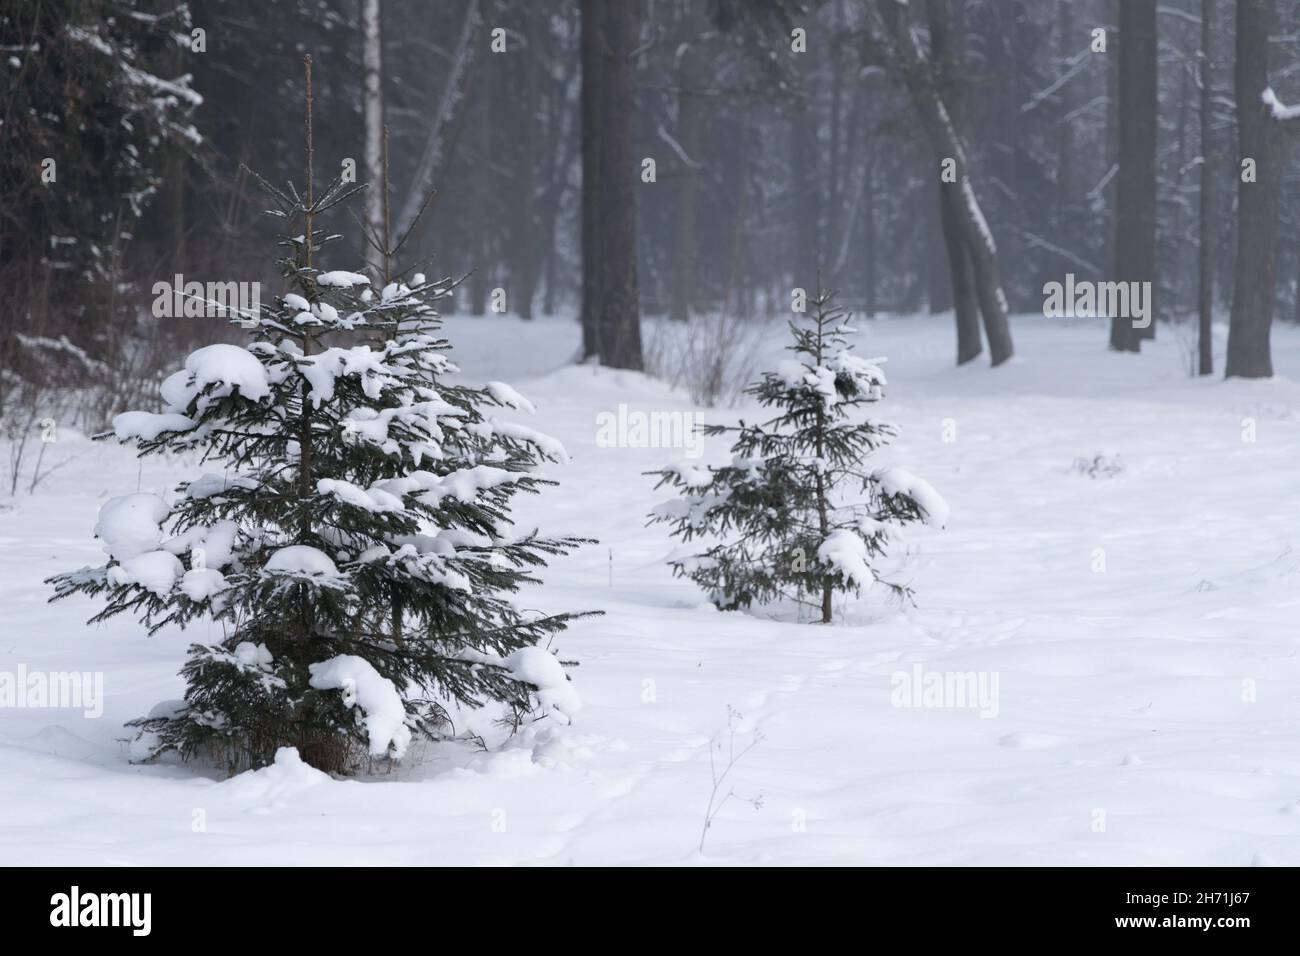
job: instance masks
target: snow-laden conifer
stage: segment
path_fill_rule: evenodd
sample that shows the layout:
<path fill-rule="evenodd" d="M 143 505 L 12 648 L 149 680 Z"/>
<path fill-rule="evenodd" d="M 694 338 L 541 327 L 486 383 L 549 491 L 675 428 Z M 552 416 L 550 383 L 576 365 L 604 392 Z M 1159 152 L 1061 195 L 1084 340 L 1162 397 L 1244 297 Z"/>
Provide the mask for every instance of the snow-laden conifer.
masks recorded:
<path fill-rule="evenodd" d="M 232 771 L 271 763 L 279 747 L 295 745 L 307 762 L 332 771 L 355 769 L 369 756 L 401 758 L 413 738 L 447 735 L 455 709 L 500 704 L 513 721 L 541 709 L 570 718 L 579 702 L 549 642 L 575 615 L 541 615 L 516 606 L 511 597 L 547 561 L 582 542 L 511 528 L 511 498 L 550 483 L 533 474 L 539 464 L 568 458 L 560 443 L 511 418 L 532 405 L 504 382 L 477 388 L 447 381 L 454 367 L 433 304 L 450 292 L 451 282 L 414 277 L 377 286 L 363 273 L 323 267 L 322 256 L 339 239 L 314 223 L 348 196 L 338 181 L 317 197 L 267 187 L 286 226 L 279 263 L 286 291 L 260 306 L 248 344 L 217 344 L 198 349 L 161 386 L 161 411 L 127 411 L 114 418 L 112 436 L 138 445 L 141 455 L 171 453 L 203 464 L 170 501 L 150 493 L 123 494 L 104 503 L 96 530 L 110 561 L 51 579 L 58 599 L 80 592 L 107 598 L 95 622 L 129 611 L 151 632 L 210 616 L 223 638 L 191 646 L 183 670 L 186 699 L 139 720 L 138 755 L 213 756 Z"/>
<path fill-rule="evenodd" d="M 661 469 L 657 488 L 668 484 L 681 494 L 651 511 L 650 523 L 667 523 L 673 535 L 699 548 L 670 561 L 675 573 L 697 582 L 721 609 L 734 609 L 786 599 L 813 604 L 826 624 L 831 622 L 833 596 L 881 583 L 902 597 L 911 593 L 906 586 L 881 579 L 876 569 L 905 524 L 920 521 L 941 527 L 947 519 L 947 505 L 927 482 L 900 468 L 871 468 L 867 461 L 897 434 L 894 425 L 859 414 L 862 408 L 882 400 L 885 383 L 882 358 L 866 359 L 853 354 L 847 314 L 832 302 L 833 293 L 822 291 L 812 301 L 812 316 L 789 322 L 792 355 L 746 390 L 763 408 L 775 410 L 775 416 L 763 422 L 704 426 L 705 436 L 734 435 L 730 465 L 704 468 L 690 462 Z"/>

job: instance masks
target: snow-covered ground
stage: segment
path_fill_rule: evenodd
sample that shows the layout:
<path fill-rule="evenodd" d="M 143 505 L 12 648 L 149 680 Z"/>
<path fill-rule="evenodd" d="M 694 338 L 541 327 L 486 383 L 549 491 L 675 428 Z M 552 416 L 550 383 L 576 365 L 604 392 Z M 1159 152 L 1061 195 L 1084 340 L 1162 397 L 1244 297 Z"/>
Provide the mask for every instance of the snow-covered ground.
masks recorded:
<path fill-rule="evenodd" d="M 1019 357 L 1010 367 L 952 369 L 953 331 L 942 317 L 859 322 L 861 355 L 889 355 L 887 401 L 872 411 L 901 425 L 902 439 L 880 457 L 930 479 L 952 506 L 947 528 L 909 531 L 915 607 L 899 608 L 873 593 L 841 611 L 846 622 L 829 627 L 714 611 L 691 583 L 673 579 L 662 562 L 674 544 L 644 516 L 661 497 L 642 473 L 681 457 L 671 449 L 597 447 L 598 412 L 694 410 L 686 396 L 642 375 L 567 366 L 578 336 L 571 321 L 450 318 L 447 329 L 468 379 L 512 381 L 539 406 L 534 424 L 564 441 L 575 463 L 551 470 L 561 486 L 522 504 L 518 521 L 602 541 L 553 565 L 527 602 L 545 610 L 603 608 L 562 637 L 584 705 L 573 726 L 538 726 L 485 753 L 463 745 L 420 748 L 391 773 L 336 781 L 285 756 L 276 766 L 225 780 L 194 766 L 128 764 L 122 723 L 183 692 L 177 673 L 188 642 L 208 638 L 203 627 L 146 638 L 126 615 L 98 628 L 83 624 L 101 605 L 79 598 L 47 606 L 46 575 L 104 560 L 91 531 L 104 497 L 142 489 L 165 494 L 192 469 L 153 458 L 139 468 L 132 451 L 62 433 L 50 454 L 77 457 L 31 494 L 0 505 L 0 672 L 101 671 L 104 713 L 25 708 L 0 710 L 0 864 L 457 863 L 1300 864 L 1300 492 L 1300 384 L 1287 378 L 1256 382 L 1189 379 L 1170 330 L 1140 356 L 1107 353 L 1102 323 L 1024 317 L 1013 323 Z M 980 706 L 901 707 L 897 676 L 971 674 L 989 695 Z M 734 788 L 697 853 L 711 789 L 710 741 L 726 743 L 729 706 L 738 760 L 718 796 Z M 1300 333 L 1288 326 L 1274 331 L 1275 367 L 1300 378 Z M 1074 466 L 1105 454 L 1095 478 Z M 724 460 L 725 448 L 709 444 L 705 460 Z M 746 410 L 711 410 L 715 422 Z M 784 344 L 776 327 L 767 354 Z"/>

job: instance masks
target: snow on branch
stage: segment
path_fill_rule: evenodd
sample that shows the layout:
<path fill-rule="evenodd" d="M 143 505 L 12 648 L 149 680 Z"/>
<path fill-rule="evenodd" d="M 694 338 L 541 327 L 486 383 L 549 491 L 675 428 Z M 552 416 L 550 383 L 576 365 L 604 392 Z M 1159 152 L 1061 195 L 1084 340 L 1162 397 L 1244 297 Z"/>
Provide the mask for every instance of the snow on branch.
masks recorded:
<path fill-rule="evenodd" d="M 1300 120 L 1300 106 L 1287 106 L 1280 101 L 1270 86 L 1262 92 L 1261 100 L 1269 110 L 1271 115 L 1275 120 L 1285 123 Z"/>

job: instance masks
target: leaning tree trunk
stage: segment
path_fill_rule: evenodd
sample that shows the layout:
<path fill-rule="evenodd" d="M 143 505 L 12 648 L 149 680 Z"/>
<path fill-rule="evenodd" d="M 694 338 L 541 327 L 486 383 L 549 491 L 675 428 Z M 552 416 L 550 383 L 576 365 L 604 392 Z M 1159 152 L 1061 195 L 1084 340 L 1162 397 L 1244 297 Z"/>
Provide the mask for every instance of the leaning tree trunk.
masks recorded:
<path fill-rule="evenodd" d="M 435 113 L 428 125 L 428 133 L 405 200 L 395 223 L 394 235 L 402 237 L 413 227 L 431 193 L 436 193 L 443 185 L 465 115 L 469 92 L 479 59 L 480 40 L 484 24 L 480 0 L 468 0 L 465 17 L 453 56 L 451 68 Z"/>
<path fill-rule="evenodd" d="M 1273 19 L 1273 0 L 1238 0 L 1235 78 L 1240 160 L 1254 160 L 1254 181 L 1248 182 L 1239 165 L 1238 204 L 1238 241 L 1233 298 L 1227 354 L 1226 376 L 1271 377 L 1272 369 L 1269 337 L 1274 303 L 1280 186 L 1280 131 L 1262 97 L 1268 86 L 1268 62 L 1269 34 Z"/>
<path fill-rule="evenodd" d="M 978 357 L 982 353 L 979 307 L 970 258 L 963 241 L 959 222 L 960 213 L 955 204 L 958 197 L 941 182 L 939 190 L 940 224 L 947 257 L 951 295 L 957 334 L 957 364 L 962 365 Z M 960 10 L 952 0 L 929 0 L 926 7 L 933 55 L 940 89 L 954 123 L 959 109 L 957 67 L 961 54 L 959 45 L 961 33 Z"/>
<path fill-rule="evenodd" d="M 636 192 L 639 168 L 632 151 L 633 57 L 637 39 L 637 12 L 633 3 L 610 3 L 605 7 L 602 55 L 599 162 L 598 185 L 600 191 L 598 232 L 601 245 L 601 273 L 598 306 L 599 354 L 602 366 L 640 370 L 644 368 L 640 330 L 638 281 L 636 257 Z"/>
<path fill-rule="evenodd" d="M 941 184 L 941 188 L 953 195 L 952 205 L 963 242 L 969 255 L 973 278 L 988 341 L 992 365 L 997 366 L 1008 360 L 1014 351 L 1008 323 L 1008 304 L 1000 282 L 996 244 L 975 195 L 960 138 L 941 96 L 929 78 L 929 65 L 912 30 L 908 16 L 909 7 L 894 0 L 878 0 L 878 7 L 894 38 L 894 45 L 911 100 L 920 115 L 938 160 L 952 159 L 956 165 L 955 182 Z"/>
<path fill-rule="evenodd" d="M 1213 105 L 1214 65 L 1212 44 L 1216 14 L 1216 0 L 1202 0 L 1200 52 L 1200 151 L 1201 155 L 1200 186 L 1198 325 L 1198 375 L 1210 375 L 1213 371 L 1212 322 L 1213 318 L 1214 276 L 1215 183 L 1213 173 Z"/>
<path fill-rule="evenodd" d="M 1150 282 L 1151 295 L 1148 299 L 1148 329 L 1136 329 L 1131 316 L 1112 316 L 1110 347 L 1120 351 L 1139 351 L 1141 339 L 1154 336 L 1155 320 L 1154 294 L 1155 288 L 1157 79 L 1156 0 L 1124 0 L 1120 5 L 1119 50 L 1119 160 L 1115 248 L 1115 277 L 1120 282 Z"/>

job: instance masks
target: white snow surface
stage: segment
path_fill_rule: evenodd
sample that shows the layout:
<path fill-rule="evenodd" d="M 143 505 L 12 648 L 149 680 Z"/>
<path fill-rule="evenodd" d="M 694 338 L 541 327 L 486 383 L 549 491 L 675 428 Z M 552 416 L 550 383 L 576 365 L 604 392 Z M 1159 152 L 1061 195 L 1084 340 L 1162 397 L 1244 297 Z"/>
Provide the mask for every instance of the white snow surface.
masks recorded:
<path fill-rule="evenodd" d="M 668 448 L 597 448 L 595 410 L 618 405 L 698 412 L 685 395 L 640 374 L 568 365 L 579 335 L 573 319 L 448 319 L 445 326 L 466 382 L 509 381 L 537 401 L 536 427 L 563 442 L 574 462 L 543 470 L 561 484 L 518 500 L 516 528 L 597 537 L 600 543 L 553 562 L 517 601 L 544 614 L 597 607 L 607 615 L 578 621 L 554 641 L 584 705 L 568 726 L 551 718 L 507 738 L 491 712 L 456 714 L 457 729 L 482 734 L 490 749 L 412 741 L 401 763 L 348 781 L 325 776 L 283 749 L 272 766 L 227 780 L 200 764 L 131 765 L 122 724 L 184 693 L 178 673 L 189 643 L 221 641 L 222 629 L 202 620 L 146 638 L 129 614 L 87 627 L 102 601 L 79 596 L 48 605 L 47 575 L 105 561 L 91 530 L 102 503 L 140 489 L 119 530 L 100 512 L 100 528 L 132 557 L 162 548 L 156 530 L 177 482 L 203 471 L 189 453 L 136 459 L 133 449 L 60 431 L 60 450 L 77 455 L 30 494 L 0 501 L 0 670 L 103 672 L 105 713 L 96 721 L 74 709 L 0 709 L 0 863 L 48 865 L 399 864 L 865 864 L 1300 865 L 1300 646 L 1295 624 L 1300 575 L 1300 498 L 1291 486 L 1300 466 L 1300 330 L 1282 323 L 1273 329 L 1275 379 L 1256 381 L 1187 378 L 1177 338 L 1166 329 L 1137 356 L 1107 352 L 1105 320 L 1012 317 L 1018 359 L 993 371 L 983 360 L 954 369 L 952 316 L 855 321 L 864 355 L 889 355 L 890 384 L 877 410 L 899 425 L 899 439 L 870 460 L 870 469 L 905 468 L 940 488 L 952 510 L 944 528 L 909 528 L 906 574 L 916 606 L 890 604 L 878 587 L 836 605 L 836 625 L 800 623 L 792 611 L 721 613 L 662 563 L 677 544 L 644 516 L 664 495 L 644 473 L 681 457 Z M 999 675 L 996 717 L 960 707 L 893 706 L 894 676 L 924 673 Z M 727 777 L 740 796 L 763 796 L 762 808 L 729 801 L 696 854 L 710 783 L 710 741 L 725 739 L 727 705 L 738 709 L 737 744 L 764 736 Z M 1089 479 L 1071 465 L 1106 448 L 1123 456 L 1123 473 Z M 706 423 L 755 419 L 757 408 L 703 410 Z M 776 368 L 786 341 L 775 323 L 760 368 Z M 727 463 L 726 441 L 708 440 L 698 465 Z M 191 829 L 194 807 L 205 809 L 207 833 Z"/>

